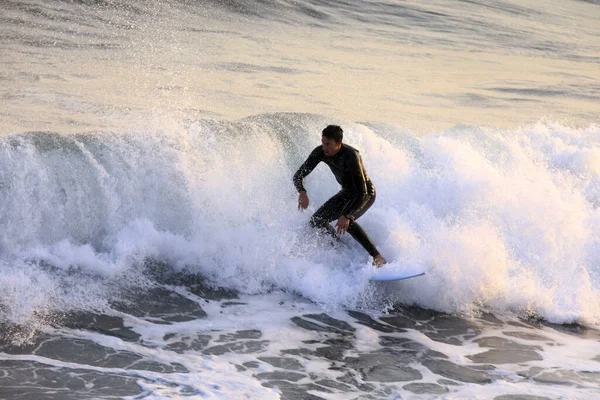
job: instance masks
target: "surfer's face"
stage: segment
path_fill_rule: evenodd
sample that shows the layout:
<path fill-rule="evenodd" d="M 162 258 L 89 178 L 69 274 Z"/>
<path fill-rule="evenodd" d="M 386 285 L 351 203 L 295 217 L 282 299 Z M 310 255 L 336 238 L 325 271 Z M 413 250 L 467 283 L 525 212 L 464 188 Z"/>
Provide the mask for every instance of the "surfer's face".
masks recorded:
<path fill-rule="evenodd" d="M 341 140 L 340 142 L 336 142 L 336 141 L 323 136 L 322 139 L 322 146 L 325 156 L 330 157 L 334 155 L 341 149 L 342 144 Z"/>

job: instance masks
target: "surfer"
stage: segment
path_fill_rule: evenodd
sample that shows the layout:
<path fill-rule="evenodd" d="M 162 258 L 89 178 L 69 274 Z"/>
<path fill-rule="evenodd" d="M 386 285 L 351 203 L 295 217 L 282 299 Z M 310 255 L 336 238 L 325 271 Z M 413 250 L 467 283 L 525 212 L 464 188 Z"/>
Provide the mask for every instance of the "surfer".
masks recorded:
<path fill-rule="evenodd" d="M 343 131 L 341 127 L 336 125 L 328 125 L 322 132 L 322 145 L 315 148 L 293 176 L 293 182 L 299 194 L 298 209 L 303 210 L 309 206 L 309 199 L 302 180 L 322 161 L 328 165 L 341 187 L 341 191 L 336 194 L 324 203 L 312 216 L 310 220 L 311 227 L 322 229 L 331 235 L 337 238 L 335 229 L 329 224 L 336 219 L 337 234 L 342 235 L 347 231 L 354 239 L 358 241 L 373 258 L 373 264 L 378 267 L 383 266 L 386 262 L 363 228 L 355 221 L 369 209 L 374 202 L 376 197 L 375 188 L 364 169 L 359 152 L 351 146 L 342 143 Z"/>

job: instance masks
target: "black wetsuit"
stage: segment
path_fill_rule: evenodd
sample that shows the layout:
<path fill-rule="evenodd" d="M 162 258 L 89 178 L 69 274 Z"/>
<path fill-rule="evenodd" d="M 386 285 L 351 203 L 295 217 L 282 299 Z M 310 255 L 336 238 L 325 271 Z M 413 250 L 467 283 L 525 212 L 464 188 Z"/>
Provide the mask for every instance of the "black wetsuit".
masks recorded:
<path fill-rule="evenodd" d="M 310 226 L 325 229 L 336 238 L 336 232 L 329 223 L 344 216 L 350 220 L 348 231 L 367 251 L 373 258 L 380 253 L 366 233 L 355 220 L 364 214 L 375 201 L 375 189 L 364 169 L 359 151 L 343 143 L 340 151 L 331 157 L 326 157 L 321 146 L 316 147 L 294 175 L 293 181 L 298 192 L 306 191 L 303 185 L 303 178 L 309 174 L 321 161 L 327 164 L 342 187 L 341 191 L 324 203 L 314 214 L 310 220 Z"/>

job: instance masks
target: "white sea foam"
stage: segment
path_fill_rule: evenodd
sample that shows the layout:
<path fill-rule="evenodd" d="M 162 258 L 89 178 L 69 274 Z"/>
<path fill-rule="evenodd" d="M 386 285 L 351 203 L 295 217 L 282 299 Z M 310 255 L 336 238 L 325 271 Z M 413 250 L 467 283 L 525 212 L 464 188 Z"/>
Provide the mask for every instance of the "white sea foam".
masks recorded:
<path fill-rule="evenodd" d="M 26 314 L 43 303 L 60 308 L 68 304 L 105 304 L 112 294 L 107 280 L 143 284 L 138 271 L 145 258 L 165 261 L 175 270 L 188 269 L 206 276 L 215 283 L 247 293 L 263 293 L 274 288 L 297 292 L 329 309 L 351 306 L 380 307 L 398 301 L 449 312 L 469 312 L 485 309 L 501 312 L 535 313 L 553 322 L 600 322 L 600 215 L 596 207 L 600 200 L 597 158 L 599 130 L 594 125 L 581 131 L 546 123 L 510 132 L 463 125 L 435 135 L 417 136 L 393 127 L 343 122 L 345 141 L 361 150 L 366 168 L 377 188 L 377 202 L 359 221 L 395 269 L 424 269 L 427 276 L 397 285 L 402 290 L 372 291 L 368 285 L 369 261 L 367 254 L 349 237 L 343 237 L 343 246 L 334 247 L 304 226 L 313 210 L 339 189 L 326 166 L 320 166 L 305 180 L 311 201 L 309 212 L 298 213 L 291 175 L 318 142 L 320 129 L 329 122 L 322 116 L 285 114 L 259 116 L 235 122 L 202 121 L 184 126 L 165 124 L 162 131 L 149 133 L 75 135 L 28 134 L 2 138 L 0 153 L 3 234 L 0 238 L 3 259 L 0 289 L 7 293 L 26 293 L 36 285 L 36 295 L 3 297 L 2 317 L 17 321 L 15 310 Z M 40 261 L 66 272 L 74 268 L 83 273 L 68 279 L 83 281 L 82 287 L 96 288 L 75 293 L 57 290 L 65 281 L 39 266 Z"/>

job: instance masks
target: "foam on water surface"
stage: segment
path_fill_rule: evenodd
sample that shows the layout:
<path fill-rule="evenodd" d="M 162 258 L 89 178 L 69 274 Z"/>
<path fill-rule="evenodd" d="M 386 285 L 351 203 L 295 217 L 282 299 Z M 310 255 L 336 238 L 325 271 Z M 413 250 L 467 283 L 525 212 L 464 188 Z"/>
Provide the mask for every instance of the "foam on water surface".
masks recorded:
<path fill-rule="evenodd" d="M 31 349 L 3 344 L 1 362 L 4 368 L 12 366 L 5 376 L 13 376 L 18 371 L 53 369 L 58 375 L 57 382 L 63 382 L 69 374 L 87 383 L 77 395 L 98 396 L 120 380 L 132 379 L 136 384 L 123 387 L 122 395 L 131 396 L 138 393 L 150 398 L 198 396 L 212 398 L 305 398 L 311 395 L 326 399 L 359 398 L 367 393 L 378 398 L 436 398 L 441 395 L 453 398 L 493 398 L 504 395 L 530 394 L 553 399 L 563 396 L 580 399 L 597 396 L 599 344 L 597 331 L 589 331 L 588 337 L 562 328 L 533 324 L 510 318 L 501 320 L 490 315 L 469 319 L 462 319 L 415 308 L 377 317 L 354 311 L 336 311 L 325 313 L 318 305 L 288 293 L 273 293 L 265 295 L 242 295 L 234 299 L 218 298 L 207 300 L 181 288 L 174 292 L 202 305 L 207 317 L 170 323 L 149 314 L 141 318 L 123 313 L 125 327 L 140 336 L 134 339 L 122 332 L 103 330 L 101 323 L 56 331 L 48 330 Z M 48 390 L 41 381 L 31 390 Z M 6 381 L 5 390 L 16 390 Z M 58 384 L 59 393 L 68 393 Z"/>

